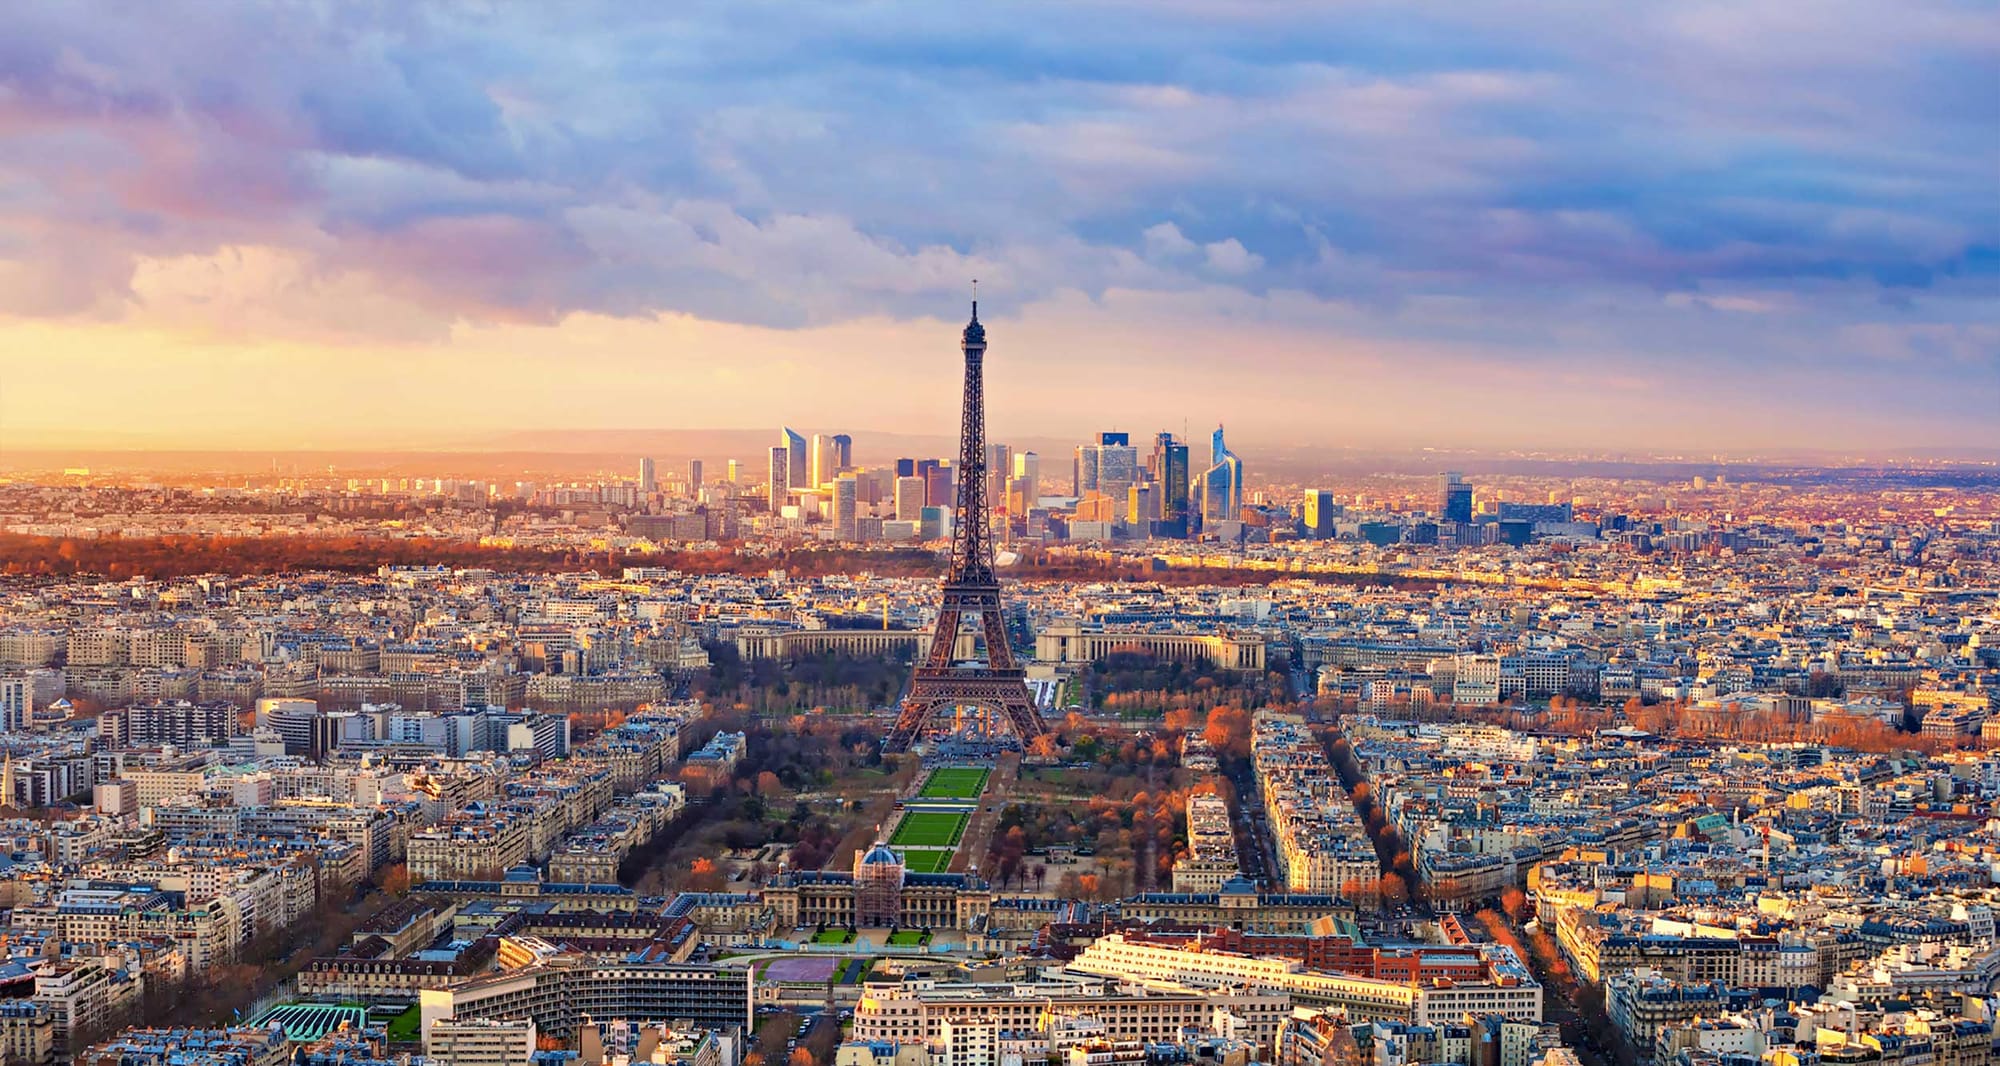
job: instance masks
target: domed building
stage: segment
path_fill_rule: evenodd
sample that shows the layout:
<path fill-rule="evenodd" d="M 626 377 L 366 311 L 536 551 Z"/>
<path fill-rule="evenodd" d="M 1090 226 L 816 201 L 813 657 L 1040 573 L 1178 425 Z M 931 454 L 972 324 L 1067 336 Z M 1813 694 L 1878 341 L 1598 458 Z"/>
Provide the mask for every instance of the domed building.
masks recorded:
<path fill-rule="evenodd" d="M 907 870 L 902 858 L 879 840 L 868 850 L 857 855 L 853 869 L 855 921 L 857 927 L 884 927 L 899 924 L 902 914 L 902 890 Z"/>
<path fill-rule="evenodd" d="M 850 870 L 793 870 L 782 872 L 761 888 L 759 895 L 782 928 L 838 927 L 842 928 L 971 929 L 985 918 L 995 898 L 989 883 L 971 873 L 910 873 L 898 853 L 880 842 L 858 853 Z"/>

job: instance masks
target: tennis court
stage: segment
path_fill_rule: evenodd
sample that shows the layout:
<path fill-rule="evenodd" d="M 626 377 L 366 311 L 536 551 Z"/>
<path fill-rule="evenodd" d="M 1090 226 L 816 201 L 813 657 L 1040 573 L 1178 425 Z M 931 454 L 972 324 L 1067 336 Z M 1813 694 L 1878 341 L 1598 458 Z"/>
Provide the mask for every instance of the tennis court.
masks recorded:
<path fill-rule="evenodd" d="M 942 767 L 932 771 L 919 793 L 919 799 L 947 799 L 976 800 L 983 791 L 989 776 L 988 769 L 977 767 Z"/>

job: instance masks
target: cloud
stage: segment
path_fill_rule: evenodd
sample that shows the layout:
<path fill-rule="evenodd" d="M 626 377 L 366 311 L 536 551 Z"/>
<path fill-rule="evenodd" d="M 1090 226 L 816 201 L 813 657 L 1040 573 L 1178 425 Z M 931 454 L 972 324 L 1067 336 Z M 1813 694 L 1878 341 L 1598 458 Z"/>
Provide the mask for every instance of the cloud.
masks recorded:
<path fill-rule="evenodd" d="M 993 312 L 1082 298 L 1101 317 L 1125 312 L 1116 292 L 1202 300 L 1255 344 L 1276 322 L 1325 320 L 1373 341 L 1452 346 L 1478 337 L 1550 375 L 1615 367 L 1632 381 L 1696 367 L 1722 386 L 1809 358 L 1820 374 L 1869 374 L 1893 350 L 1932 388 L 1946 390 L 2000 296 L 2000 229 L 1990 177 L 2000 166 L 2000 102 L 1990 90 L 2000 34 L 1988 13 L 1947 0 L 1805 9 L 1779 1 L 1628 4 L 1614 20 L 1578 0 L 1512 0 L 1427 10 L 1375 0 L 1319 5 L 1266 4 L 1085 2 L 1021 10 L 903 3 L 772 10 L 715 5 L 269 6 L 203 13 L 146 5 L 114 20 L 54 0 L 14 5 L 0 48 L 0 313 L 20 321 L 115 322 L 206 336 L 449 346 L 463 325 L 554 325 L 576 316 L 674 316 L 795 330 L 873 318 L 914 322 L 958 302 L 973 275 L 985 281 Z"/>
<path fill-rule="evenodd" d="M 1264 264 L 1261 257 L 1248 251 L 1241 242 L 1234 238 L 1213 242 L 1204 246 L 1205 260 L 1210 268 L 1226 275 L 1242 275 L 1257 269 Z"/>
<path fill-rule="evenodd" d="M 1145 229 L 1142 234 L 1146 253 L 1149 258 L 1173 258 L 1191 254 L 1197 250 L 1198 245 L 1186 237 L 1173 222 L 1162 222 Z"/>

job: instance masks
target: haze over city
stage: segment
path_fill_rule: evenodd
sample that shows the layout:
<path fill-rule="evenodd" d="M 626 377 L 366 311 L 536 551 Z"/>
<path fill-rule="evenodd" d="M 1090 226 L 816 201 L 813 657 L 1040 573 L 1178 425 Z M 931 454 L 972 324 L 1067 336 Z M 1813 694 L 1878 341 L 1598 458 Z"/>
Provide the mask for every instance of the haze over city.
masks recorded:
<path fill-rule="evenodd" d="M 1995 19 L 1977 4 L 1924 4 L 1640 4 L 1492 3 L 1423 11 L 1396 4 L 882 5 L 796 9 L 716 5 L 137 7 L 109 19 L 88 4 L 12 4 L 0 63 L 0 447 L 478 448 L 517 430 L 750 428 L 782 423 L 952 433 L 950 336 L 976 276 L 994 332 L 991 420 L 1001 435 L 1074 439 L 1097 428 L 1231 425 L 1241 444 L 1741 450 L 1992 450 L 2000 401 Z"/>

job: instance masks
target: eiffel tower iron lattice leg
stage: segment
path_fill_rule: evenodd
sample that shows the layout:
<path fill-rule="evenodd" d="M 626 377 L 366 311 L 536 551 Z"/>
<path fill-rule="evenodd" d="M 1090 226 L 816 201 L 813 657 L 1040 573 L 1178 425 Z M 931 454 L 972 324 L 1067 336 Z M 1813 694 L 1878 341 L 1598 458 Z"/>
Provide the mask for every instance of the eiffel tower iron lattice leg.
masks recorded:
<path fill-rule="evenodd" d="M 1032 701 L 1023 670 L 1015 662 L 1001 614 L 1000 586 L 994 570 L 988 508 L 983 402 L 984 326 L 978 321 L 976 300 L 961 341 L 965 362 L 957 516 L 949 569 L 944 579 L 938 619 L 925 660 L 915 669 L 896 723 L 884 741 L 886 751 L 904 751 L 923 736 L 926 727 L 941 711 L 971 706 L 996 715 L 1022 745 L 1050 730 Z M 956 648 L 966 615 L 978 615 L 986 652 L 985 663 L 957 663 Z"/>

